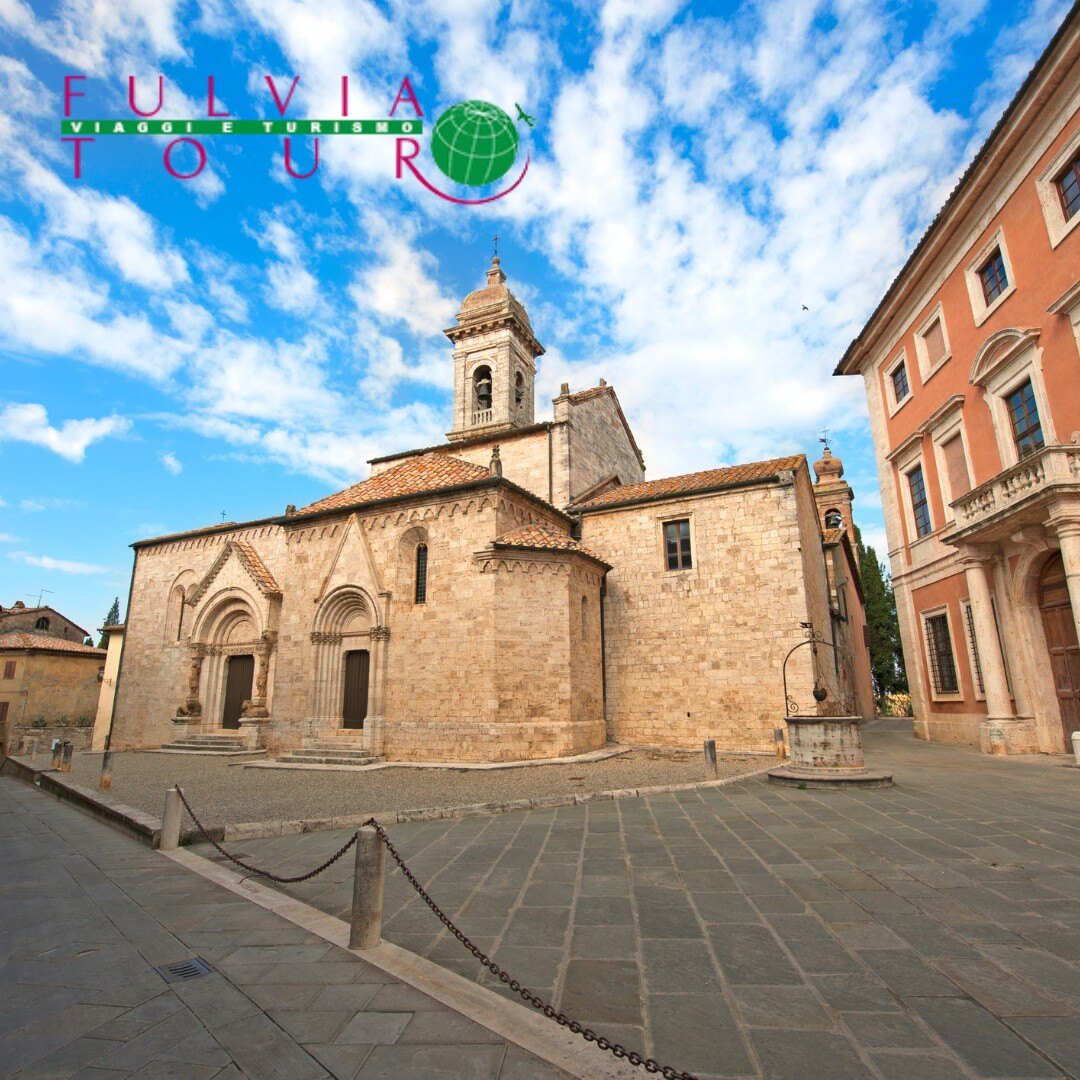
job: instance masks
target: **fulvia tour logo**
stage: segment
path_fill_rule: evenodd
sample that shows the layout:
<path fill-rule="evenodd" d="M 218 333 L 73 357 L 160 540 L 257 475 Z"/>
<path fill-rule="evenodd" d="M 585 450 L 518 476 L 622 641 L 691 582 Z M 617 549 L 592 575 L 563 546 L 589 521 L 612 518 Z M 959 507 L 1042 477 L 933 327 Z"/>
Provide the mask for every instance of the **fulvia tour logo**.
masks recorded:
<path fill-rule="evenodd" d="M 146 100 L 146 90 L 133 75 L 128 78 L 127 97 L 132 116 L 82 120 L 73 116 L 74 99 L 87 98 L 84 75 L 70 74 L 64 77 L 61 143 L 71 144 L 73 177 L 78 181 L 91 166 L 99 136 L 150 135 L 167 139 L 162 156 L 163 169 L 172 178 L 186 182 L 200 176 L 210 160 L 204 138 L 222 136 L 277 136 L 283 138 L 283 163 L 287 175 L 296 180 L 310 179 L 320 166 L 320 139 L 333 136 L 391 136 L 394 140 L 393 168 L 396 180 L 411 176 L 433 195 L 458 205 L 479 205 L 505 197 L 519 186 L 529 169 L 528 152 L 519 171 L 495 192 L 478 192 L 502 181 L 515 166 L 522 146 L 515 122 L 500 106 L 481 100 L 469 100 L 450 106 L 439 115 L 432 129 L 429 151 L 436 168 L 454 185 L 474 191 L 456 193 L 432 182 L 421 170 L 421 136 L 424 132 L 424 112 L 408 77 L 404 78 L 385 118 L 354 118 L 350 115 L 349 76 L 341 76 L 341 116 L 329 119 L 291 119 L 285 118 L 300 78 L 294 75 L 285 95 L 272 75 L 264 77 L 277 118 L 237 118 L 218 104 L 214 75 L 207 78 L 206 117 L 179 119 L 158 119 L 166 104 L 165 76 L 157 75 L 156 104 Z M 292 140 L 297 136 L 312 138 L 307 170 L 298 168 Z M 536 121 L 516 103 L 517 120 L 529 131 Z M 411 116 L 397 116 L 398 110 L 411 111 Z"/>

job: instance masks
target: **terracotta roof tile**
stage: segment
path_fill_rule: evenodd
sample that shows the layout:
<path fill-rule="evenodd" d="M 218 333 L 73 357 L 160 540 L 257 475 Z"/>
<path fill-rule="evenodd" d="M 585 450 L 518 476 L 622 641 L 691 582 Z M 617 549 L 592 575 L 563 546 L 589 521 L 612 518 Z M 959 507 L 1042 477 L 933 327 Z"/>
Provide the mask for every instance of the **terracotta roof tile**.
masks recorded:
<path fill-rule="evenodd" d="M 783 470 L 794 470 L 804 461 L 803 454 L 686 474 L 657 480 L 621 486 L 605 492 L 576 506 L 576 510 L 590 510 L 642 500 L 681 495 L 766 479 Z"/>
<path fill-rule="evenodd" d="M 269 595 L 281 595 L 281 590 L 275 579 L 253 547 L 246 540 L 233 540 L 232 544 L 237 554 L 244 563 L 263 593 Z"/>
<path fill-rule="evenodd" d="M 25 631 L 11 631 L 0 634 L 0 650 L 30 650 L 34 649 L 106 657 L 106 650 L 98 649 L 76 642 L 50 635 Z"/>
<path fill-rule="evenodd" d="M 444 454 L 430 453 L 390 468 L 366 480 L 302 508 L 301 513 L 305 513 L 344 508 L 370 502 L 439 490 L 488 478 L 489 469 Z"/>
<path fill-rule="evenodd" d="M 569 535 L 557 532 L 544 526 L 534 524 L 520 527 L 494 540 L 494 547 L 513 547 L 531 549 L 568 551 L 583 554 L 600 562 L 605 562 L 599 555 L 582 545 Z"/>

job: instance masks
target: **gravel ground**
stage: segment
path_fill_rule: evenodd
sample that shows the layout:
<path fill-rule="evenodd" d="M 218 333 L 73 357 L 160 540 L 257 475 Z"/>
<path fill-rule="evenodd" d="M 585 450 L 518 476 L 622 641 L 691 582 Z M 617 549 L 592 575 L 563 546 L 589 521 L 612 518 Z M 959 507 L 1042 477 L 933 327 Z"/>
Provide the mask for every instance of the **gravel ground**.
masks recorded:
<path fill-rule="evenodd" d="M 328 771 L 247 769 L 229 763 L 238 759 L 118 751 L 114 756 L 111 797 L 160 817 L 165 789 L 176 781 L 206 825 L 286 819 L 290 820 L 379 811 L 453 806 L 557 794 L 697 782 L 705 779 L 702 759 L 699 753 L 640 749 L 597 762 L 490 770 L 392 768 L 353 773 Z M 718 762 L 720 777 L 737 776 L 769 766 L 770 757 L 726 754 Z M 71 779 L 96 790 L 100 773 L 101 754 L 79 753 L 73 759 Z"/>

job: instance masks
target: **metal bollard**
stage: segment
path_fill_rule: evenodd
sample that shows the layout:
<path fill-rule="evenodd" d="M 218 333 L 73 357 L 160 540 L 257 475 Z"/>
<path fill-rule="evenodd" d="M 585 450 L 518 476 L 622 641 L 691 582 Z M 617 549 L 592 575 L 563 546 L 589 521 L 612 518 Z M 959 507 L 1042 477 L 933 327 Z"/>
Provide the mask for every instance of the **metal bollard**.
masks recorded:
<path fill-rule="evenodd" d="M 362 950 L 372 948 L 380 944 L 385 862 L 385 850 L 378 833 L 372 826 L 363 826 L 358 831 L 357 838 L 349 948 Z"/>
<path fill-rule="evenodd" d="M 52 743 L 52 754 L 51 767 L 56 770 L 60 767 L 63 748 L 62 742 L 58 739 L 54 739 Z"/>
<path fill-rule="evenodd" d="M 100 790 L 107 790 L 111 788 L 112 778 L 112 760 L 113 752 L 110 750 L 106 750 L 103 755 L 102 765 L 99 786 Z"/>
<path fill-rule="evenodd" d="M 167 851 L 177 849 L 179 845 L 182 814 L 182 806 L 178 789 L 174 786 L 166 790 L 161 830 L 158 846 L 159 850 Z"/>
<path fill-rule="evenodd" d="M 60 768 L 60 772 L 70 772 L 71 768 L 71 762 L 73 750 L 73 744 L 69 741 L 65 741 L 62 745 Z"/>
<path fill-rule="evenodd" d="M 710 739 L 704 741 L 704 750 L 705 770 L 707 779 L 718 780 L 718 771 L 716 747 L 715 740 Z"/>

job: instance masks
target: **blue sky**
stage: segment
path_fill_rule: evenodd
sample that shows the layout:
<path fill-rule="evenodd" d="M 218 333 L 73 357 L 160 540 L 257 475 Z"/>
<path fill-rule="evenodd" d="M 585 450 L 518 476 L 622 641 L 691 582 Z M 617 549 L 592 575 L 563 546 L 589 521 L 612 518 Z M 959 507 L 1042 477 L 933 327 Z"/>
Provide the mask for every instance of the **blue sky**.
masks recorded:
<path fill-rule="evenodd" d="M 497 232 L 505 269 L 547 350 L 538 377 L 538 417 L 546 417 L 559 384 L 614 383 L 654 477 L 800 450 L 816 457 L 818 430 L 828 427 L 856 492 L 856 518 L 879 548 L 884 535 L 861 381 L 831 378 L 832 368 L 1067 11 L 1064 0 L 923 4 L 773 0 L 733 5 L 636 0 L 589 3 L 320 0 L 0 0 L 0 604 L 39 596 L 87 626 L 98 626 L 114 595 L 125 601 L 135 538 L 283 512 L 364 476 L 368 457 L 440 441 L 449 425 L 451 349 L 443 334 L 464 294 L 479 285 Z M 508 197 L 483 207 L 450 206 L 394 173 L 391 138 L 324 138 L 319 171 L 308 181 L 286 176 L 279 137 L 207 137 L 208 168 L 188 183 L 167 175 L 158 137 L 101 138 L 86 148 L 81 181 L 58 134 L 64 74 L 87 75 L 73 118 L 128 117 L 127 76 L 137 75 L 140 104 L 154 101 L 158 73 L 165 76 L 165 117 L 205 117 L 207 78 L 214 75 L 218 107 L 245 119 L 277 116 L 264 76 L 272 75 L 283 95 L 298 74 L 289 117 L 339 117 L 341 75 L 350 76 L 351 116 L 385 117 L 403 77 L 409 76 L 429 123 L 447 106 L 470 97 L 528 109 L 538 124 L 522 136 L 532 160 L 526 181 Z M 310 166 L 311 142 L 296 141 L 297 168 Z"/>

